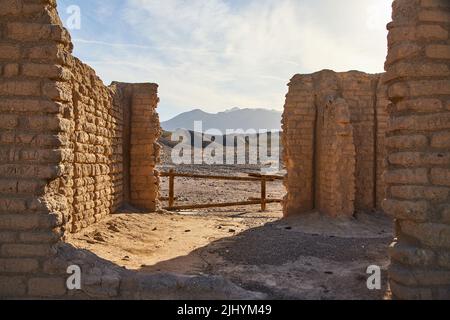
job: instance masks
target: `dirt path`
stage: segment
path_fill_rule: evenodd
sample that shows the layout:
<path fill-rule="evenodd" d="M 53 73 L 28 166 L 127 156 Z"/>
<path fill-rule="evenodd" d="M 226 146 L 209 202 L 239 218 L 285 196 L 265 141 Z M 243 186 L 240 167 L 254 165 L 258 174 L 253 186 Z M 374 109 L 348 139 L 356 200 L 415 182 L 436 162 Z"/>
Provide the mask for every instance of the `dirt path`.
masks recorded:
<path fill-rule="evenodd" d="M 163 273 L 168 272 L 193 275 L 220 275 L 246 289 L 265 293 L 269 298 L 282 299 L 382 299 L 386 291 L 387 276 L 383 274 L 383 289 L 379 291 L 368 291 L 366 284 L 368 265 L 378 265 L 385 270 L 388 264 L 387 249 L 392 237 L 392 223 L 386 216 L 362 214 L 351 220 L 332 219 L 316 214 L 305 215 L 283 220 L 280 204 L 269 204 L 267 212 L 261 213 L 259 205 L 185 212 L 174 214 L 153 214 L 126 213 L 114 215 L 74 236 L 69 242 L 76 247 L 85 249 L 124 268 L 146 273 Z M 245 183 L 177 178 L 176 185 L 177 204 L 241 201 L 260 196 L 260 184 L 251 182 Z M 261 168 L 253 166 L 193 166 L 176 166 L 176 172 L 215 175 L 232 175 L 245 176 L 249 173 L 258 173 Z M 280 180 L 268 184 L 268 197 L 282 199 L 286 192 Z M 165 172 L 174 167 L 167 158 L 170 150 L 163 150 L 164 164 L 158 169 Z M 162 179 L 160 196 L 168 196 L 168 179 Z"/>
<path fill-rule="evenodd" d="M 366 268 L 373 264 L 386 268 L 388 262 L 387 247 L 392 238 L 390 220 L 382 216 L 362 215 L 353 220 L 331 220 L 318 215 L 312 215 L 282 220 L 279 205 L 273 204 L 269 212 L 263 214 L 259 212 L 225 212 L 201 214 L 197 212 L 181 215 L 151 214 L 118 214 L 86 230 L 69 241 L 73 245 L 90 251 L 125 268 L 147 273 L 170 272 L 185 274 L 211 274 L 224 276 L 244 288 L 265 293 L 271 298 L 282 299 L 382 299 L 386 289 L 386 276 L 383 275 L 383 291 L 369 291 L 366 286 Z"/>

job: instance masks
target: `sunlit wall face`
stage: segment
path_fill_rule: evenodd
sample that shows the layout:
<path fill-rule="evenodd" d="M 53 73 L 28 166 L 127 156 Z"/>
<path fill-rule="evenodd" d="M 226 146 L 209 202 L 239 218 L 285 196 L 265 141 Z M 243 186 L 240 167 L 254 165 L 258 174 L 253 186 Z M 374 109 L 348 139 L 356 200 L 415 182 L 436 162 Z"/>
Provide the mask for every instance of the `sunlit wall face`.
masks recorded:
<path fill-rule="evenodd" d="M 296 73 L 309 73 L 326 68 L 338 71 L 359 70 L 375 73 L 382 72 L 386 53 L 386 25 L 390 20 L 391 0 L 194 0 L 190 1 L 178 0 L 58 0 L 59 10 L 64 22 L 71 16 L 67 8 L 76 4 L 81 10 L 81 28 L 71 30 L 75 46 L 75 54 L 94 67 L 105 81 L 156 82 L 160 84 L 161 105 L 160 110 L 162 121 L 181 112 L 196 108 L 214 112 L 233 107 L 260 107 L 282 110 L 287 81 Z"/>

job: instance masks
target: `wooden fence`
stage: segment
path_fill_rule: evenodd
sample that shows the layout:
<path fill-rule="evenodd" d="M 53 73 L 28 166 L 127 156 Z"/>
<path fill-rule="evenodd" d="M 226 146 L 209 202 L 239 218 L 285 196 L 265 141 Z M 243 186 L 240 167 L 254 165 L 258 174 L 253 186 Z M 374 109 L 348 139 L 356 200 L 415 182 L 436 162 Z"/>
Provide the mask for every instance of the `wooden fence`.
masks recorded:
<path fill-rule="evenodd" d="M 176 173 L 173 169 L 168 172 L 160 172 L 160 177 L 169 177 L 169 197 L 163 197 L 159 199 L 162 201 L 168 201 L 168 206 L 163 209 L 171 211 L 196 209 L 213 208 L 252 205 L 261 205 L 261 211 L 266 211 L 268 203 L 281 203 L 283 199 L 271 199 L 267 198 L 267 182 L 271 182 L 277 180 L 283 180 L 284 178 L 280 176 L 272 175 L 250 174 L 246 177 L 225 176 L 207 175 L 203 175 L 180 173 Z M 261 198 L 250 198 L 246 201 L 232 202 L 218 203 L 200 204 L 180 205 L 176 206 L 175 203 L 176 199 L 175 194 L 175 178 L 180 177 L 195 179 L 224 180 L 227 181 L 256 182 L 261 184 Z"/>

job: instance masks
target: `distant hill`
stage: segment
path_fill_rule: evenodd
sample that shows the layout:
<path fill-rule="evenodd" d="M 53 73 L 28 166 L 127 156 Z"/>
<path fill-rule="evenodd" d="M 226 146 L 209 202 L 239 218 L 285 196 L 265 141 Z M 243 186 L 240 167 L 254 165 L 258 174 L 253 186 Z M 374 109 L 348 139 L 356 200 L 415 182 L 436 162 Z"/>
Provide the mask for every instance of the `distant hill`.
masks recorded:
<path fill-rule="evenodd" d="M 162 128 L 167 131 L 174 131 L 181 128 L 193 131 L 194 129 L 194 121 L 203 121 L 203 131 L 214 128 L 214 129 L 218 129 L 225 134 L 226 129 L 241 129 L 246 130 L 250 129 L 261 130 L 281 130 L 281 122 L 282 112 L 273 110 L 263 109 L 244 109 L 234 108 L 226 111 L 213 114 L 205 112 L 199 109 L 194 110 L 180 114 L 172 119 L 161 123 Z"/>

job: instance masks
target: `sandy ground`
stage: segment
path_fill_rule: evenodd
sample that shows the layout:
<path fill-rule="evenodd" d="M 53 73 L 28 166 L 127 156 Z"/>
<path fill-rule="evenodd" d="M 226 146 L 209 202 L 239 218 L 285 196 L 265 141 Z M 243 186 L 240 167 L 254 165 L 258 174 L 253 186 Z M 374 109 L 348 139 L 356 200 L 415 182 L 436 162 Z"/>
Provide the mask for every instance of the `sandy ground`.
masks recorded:
<path fill-rule="evenodd" d="M 384 299 L 386 292 L 386 268 L 388 264 L 387 248 L 392 238 L 390 220 L 383 216 L 362 214 L 351 220 L 334 220 L 315 214 L 281 220 L 282 215 L 278 204 L 272 204 L 268 212 L 230 210 L 215 213 L 187 212 L 180 214 L 151 214 L 133 213 L 117 214 L 77 235 L 69 241 L 76 247 L 88 250 L 120 266 L 137 272 L 156 273 L 169 272 L 196 275 L 220 275 L 249 290 L 262 292 L 272 299 Z M 383 288 L 379 291 L 369 291 L 366 286 L 366 270 L 369 265 L 380 265 L 383 270 Z"/>
<path fill-rule="evenodd" d="M 72 237 L 68 242 L 76 247 L 87 250 L 124 268 L 145 273 L 162 273 L 169 272 L 192 275 L 220 275 L 249 290 L 261 292 L 274 299 L 382 299 L 386 297 L 387 285 L 386 268 L 388 264 L 387 249 L 392 239 L 392 224 L 389 218 L 375 213 L 359 214 L 354 219 L 333 219 L 314 213 L 283 220 L 281 204 L 269 204 L 267 212 L 260 212 L 260 206 L 249 206 L 168 213 L 138 213 L 129 208 L 126 213 L 116 214 Z M 177 200 L 176 204 L 203 203 L 246 200 L 250 197 L 260 197 L 260 183 L 201 180 L 178 178 L 175 183 Z M 166 171 L 173 167 L 178 172 L 205 174 L 245 176 L 249 173 L 260 172 L 258 167 L 252 166 L 231 167 L 227 166 L 184 166 L 174 167 L 167 158 L 158 170 Z M 377 265 L 383 268 L 383 290 L 369 291 L 366 285 L 367 277 L 366 270 L 369 265 Z M 282 198 L 286 192 L 280 180 L 268 184 L 268 198 Z M 161 196 L 168 196 L 168 179 L 162 179 Z M 164 150 L 163 155 L 164 160 L 170 150 Z"/>

